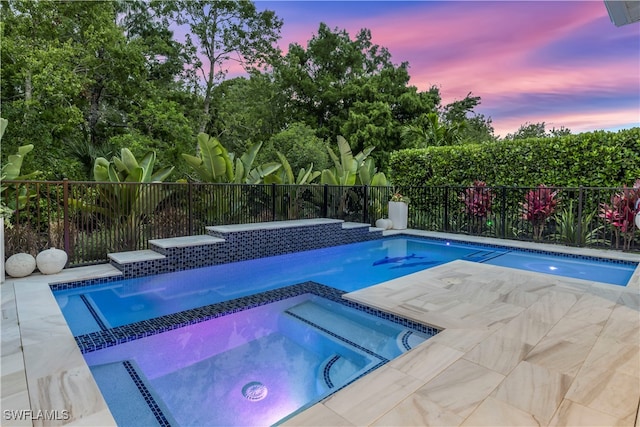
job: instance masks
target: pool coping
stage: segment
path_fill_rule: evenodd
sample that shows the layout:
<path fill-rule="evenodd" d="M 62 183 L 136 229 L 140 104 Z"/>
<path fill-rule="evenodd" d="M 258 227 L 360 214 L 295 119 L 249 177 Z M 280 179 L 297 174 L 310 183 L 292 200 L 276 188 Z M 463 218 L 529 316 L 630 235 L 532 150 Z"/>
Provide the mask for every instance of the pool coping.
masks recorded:
<path fill-rule="evenodd" d="M 8 278 L 0 287 L 2 300 L 2 408 L 23 411 L 20 420 L 4 420 L 6 425 L 116 425 L 102 396 L 49 288 L 49 284 L 101 277 L 113 277 L 122 273 L 108 264 L 104 265 L 69 269 L 55 275 L 47 276 L 37 274 L 21 279 Z M 616 295 L 616 306 L 630 307 L 637 314 L 640 303 L 640 266 L 626 287 L 603 284 L 575 279 L 559 279 L 554 276 L 529 272 L 519 273 L 517 277 L 534 277 L 541 283 L 552 283 L 548 287 L 561 284 L 576 293 L 597 295 L 601 294 Z M 513 275 L 513 269 L 459 261 L 455 261 L 426 271 L 444 272 L 463 281 L 479 268 Z M 360 302 L 370 306 L 386 304 L 374 299 L 375 305 L 366 299 L 385 290 L 399 290 L 416 280 L 424 271 L 349 294 L 347 298 L 360 298 Z M 349 410 L 337 411 L 328 404 L 320 403 L 321 409 L 313 407 L 290 420 L 294 424 L 320 413 L 324 416 L 330 411 L 329 418 L 323 418 L 325 423 L 337 417 L 344 423 L 353 424 Z M 436 342 L 444 342 L 460 330 L 460 319 L 442 315 L 438 318 L 422 318 L 421 322 L 444 328 Z M 586 255 L 640 261 L 640 255 L 601 251 L 566 247 L 563 251 L 575 250 Z M 384 235 L 403 234 L 419 236 L 448 238 L 472 242 L 472 236 L 449 235 L 412 230 L 386 231 Z M 380 372 L 376 371 L 366 377 L 366 384 L 375 383 L 396 369 L 394 365 Z M 358 381 L 330 398 L 334 403 L 342 401 L 344 396 L 351 396 L 350 390 L 362 387 Z M 402 360 L 415 357 L 426 344 L 431 348 L 433 338 L 402 356 Z M 47 410 L 59 420 L 31 419 L 41 411 Z M 408 317 L 403 306 L 381 308 L 404 317 Z M 561 251 L 554 246 L 530 243 L 523 245 L 539 247 L 546 251 Z M 513 241 L 493 239 L 503 245 Z M 575 282 L 588 282 L 588 289 L 583 288 L 584 284 Z M 384 414 L 378 414 L 377 419 L 383 419 Z M 352 405 L 354 413 L 358 405 Z M 418 293 L 410 298 L 421 297 Z"/>

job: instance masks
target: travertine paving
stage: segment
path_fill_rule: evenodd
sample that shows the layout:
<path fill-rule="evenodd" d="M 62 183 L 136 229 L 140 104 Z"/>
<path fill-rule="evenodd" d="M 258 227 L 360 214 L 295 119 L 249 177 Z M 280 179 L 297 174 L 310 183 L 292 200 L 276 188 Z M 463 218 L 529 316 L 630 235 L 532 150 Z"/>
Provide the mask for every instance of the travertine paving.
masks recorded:
<path fill-rule="evenodd" d="M 640 401 L 640 268 L 626 288 L 461 261 L 444 265 L 349 294 L 347 298 L 445 329 L 439 335 L 286 422 L 287 425 L 430 425 L 495 426 L 558 425 L 629 426 L 638 425 L 638 405 Z M 107 265 L 68 269 L 53 276 L 36 275 L 2 284 L 2 389 L 1 393 L 2 425 L 80 425 L 107 426 L 115 423 L 84 361 L 47 284 L 120 273 Z M 39 410 L 56 411 L 58 420 L 34 419 Z M 4 410 L 25 410 L 22 417 L 7 419 Z M 630 259 L 640 259 L 637 255 L 621 254 Z"/>
<path fill-rule="evenodd" d="M 443 332 L 362 379 L 288 421 L 287 425 L 334 425 L 453 426 L 636 426 L 640 399 L 640 276 L 637 270 L 630 284 L 625 288 L 461 261 L 454 262 L 348 294 L 347 298 L 442 328 Z"/>

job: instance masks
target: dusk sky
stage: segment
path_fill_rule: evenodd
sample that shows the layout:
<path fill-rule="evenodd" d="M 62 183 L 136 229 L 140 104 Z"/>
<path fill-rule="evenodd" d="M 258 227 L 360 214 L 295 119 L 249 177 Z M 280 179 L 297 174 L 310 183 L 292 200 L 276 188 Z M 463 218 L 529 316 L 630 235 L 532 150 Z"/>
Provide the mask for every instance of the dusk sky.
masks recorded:
<path fill-rule="evenodd" d="M 444 104 L 463 98 L 470 92 L 483 101 L 476 111 L 492 118 L 496 135 L 504 136 L 515 131 L 524 123 L 546 122 L 547 130 L 564 126 L 574 133 L 599 129 L 616 130 L 640 125 L 640 23 L 617 27 L 611 22 L 603 1 L 495 1 L 257 1 L 258 10 L 271 9 L 284 21 L 280 46 L 286 52 L 289 43 L 296 42 L 303 46 L 317 31 L 321 21 L 331 28 L 345 29 L 353 39 L 361 28 L 371 29 L 373 42 L 388 49 L 395 65 L 407 60 L 410 66 L 411 84 L 423 91 L 434 85 L 440 88 Z"/>

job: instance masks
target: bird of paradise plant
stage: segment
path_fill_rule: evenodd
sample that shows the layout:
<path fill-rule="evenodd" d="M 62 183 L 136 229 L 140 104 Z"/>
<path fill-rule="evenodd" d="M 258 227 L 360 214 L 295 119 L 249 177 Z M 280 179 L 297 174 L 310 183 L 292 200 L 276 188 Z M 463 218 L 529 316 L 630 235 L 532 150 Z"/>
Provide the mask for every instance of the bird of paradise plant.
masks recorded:
<path fill-rule="evenodd" d="M 554 214 L 559 201 L 556 197 L 558 192 L 541 183 L 537 188 L 529 191 L 525 197 L 525 202 L 521 203 L 522 218 L 530 222 L 533 226 L 533 236 L 534 240 L 541 240 L 545 225 L 548 219 Z"/>
<path fill-rule="evenodd" d="M 603 203 L 600 204 L 600 212 L 599 217 L 604 219 L 608 223 L 614 227 L 614 231 L 616 248 L 619 248 L 621 237 L 622 241 L 623 250 L 629 250 L 635 234 L 634 221 L 636 215 L 640 210 L 638 203 L 640 199 L 640 179 L 637 179 L 632 188 L 624 186 L 622 192 L 614 194 L 611 198 L 611 204 Z"/>

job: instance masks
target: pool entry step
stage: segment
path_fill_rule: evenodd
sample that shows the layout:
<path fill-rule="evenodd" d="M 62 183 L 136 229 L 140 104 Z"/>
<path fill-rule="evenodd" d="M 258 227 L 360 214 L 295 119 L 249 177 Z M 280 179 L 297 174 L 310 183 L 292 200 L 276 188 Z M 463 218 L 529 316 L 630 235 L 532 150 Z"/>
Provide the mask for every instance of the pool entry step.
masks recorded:
<path fill-rule="evenodd" d="M 481 263 L 485 262 L 489 260 L 503 255 L 509 251 L 506 250 L 480 250 L 467 255 L 462 259 L 469 261 Z"/>
<path fill-rule="evenodd" d="M 343 314 L 310 301 L 307 301 L 288 309 L 284 313 L 332 336 L 352 346 L 383 359 L 389 360 L 410 349 L 428 338 L 417 332 L 411 334 L 411 339 L 407 336 L 403 338 L 407 332 L 405 328 L 400 325 L 394 325 L 390 326 L 379 322 L 371 324 L 369 319 Z"/>

